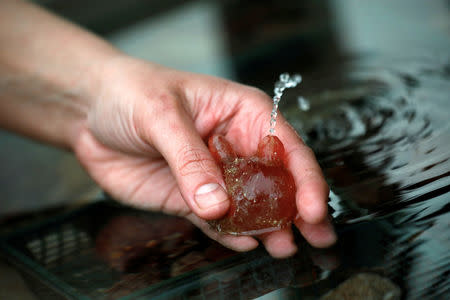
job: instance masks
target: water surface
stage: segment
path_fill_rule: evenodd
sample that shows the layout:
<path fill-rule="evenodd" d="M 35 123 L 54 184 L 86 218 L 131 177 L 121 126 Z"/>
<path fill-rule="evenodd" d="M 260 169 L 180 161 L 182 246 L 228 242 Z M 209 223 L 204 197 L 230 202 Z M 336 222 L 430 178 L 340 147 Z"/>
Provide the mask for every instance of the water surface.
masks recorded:
<path fill-rule="evenodd" d="M 341 235 L 339 261 L 341 270 L 371 269 L 380 272 L 400 286 L 406 299 L 444 299 L 449 296 L 450 244 L 450 121 L 450 64 L 444 59 L 377 59 L 353 62 L 330 72 L 323 72 L 314 77 L 305 76 L 302 87 L 288 94 L 290 98 L 281 104 L 284 114 L 314 150 L 331 187 L 330 204 L 336 225 Z M 296 100 L 300 96 L 308 100 L 309 110 L 302 109 L 302 103 Z"/>

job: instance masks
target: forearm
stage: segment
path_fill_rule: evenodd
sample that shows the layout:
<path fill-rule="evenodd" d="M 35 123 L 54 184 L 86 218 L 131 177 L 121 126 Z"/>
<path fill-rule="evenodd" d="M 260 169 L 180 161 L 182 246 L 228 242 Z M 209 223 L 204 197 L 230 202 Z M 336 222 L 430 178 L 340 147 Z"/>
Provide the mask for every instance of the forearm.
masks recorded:
<path fill-rule="evenodd" d="M 0 127 L 45 142 L 66 148 L 70 147 L 80 128 L 85 122 L 87 111 L 91 104 L 101 67 L 106 61 L 119 53 L 114 48 L 102 40 L 78 27 L 59 18 L 27 2 L 8 0 L 0 1 Z"/>

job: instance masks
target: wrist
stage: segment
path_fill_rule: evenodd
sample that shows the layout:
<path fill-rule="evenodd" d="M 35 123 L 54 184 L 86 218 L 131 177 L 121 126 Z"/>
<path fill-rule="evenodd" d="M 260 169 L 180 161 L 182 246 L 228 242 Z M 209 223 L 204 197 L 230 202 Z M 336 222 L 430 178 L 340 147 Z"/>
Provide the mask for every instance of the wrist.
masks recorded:
<path fill-rule="evenodd" d="M 88 129 L 88 119 L 90 114 L 92 114 L 99 102 L 103 102 L 108 99 L 104 96 L 105 91 L 108 87 L 107 78 L 111 63 L 125 55 L 111 46 L 109 49 L 104 49 L 91 53 L 91 57 L 85 58 L 80 66 L 78 73 L 73 75 L 71 79 L 64 83 L 69 91 L 65 100 L 63 101 L 76 103 L 77 108 L 76 117 L 68 127 L 68 133 L 66 143 L 72 151 L 75 149 L 77 141 L 82 130 Z"/>

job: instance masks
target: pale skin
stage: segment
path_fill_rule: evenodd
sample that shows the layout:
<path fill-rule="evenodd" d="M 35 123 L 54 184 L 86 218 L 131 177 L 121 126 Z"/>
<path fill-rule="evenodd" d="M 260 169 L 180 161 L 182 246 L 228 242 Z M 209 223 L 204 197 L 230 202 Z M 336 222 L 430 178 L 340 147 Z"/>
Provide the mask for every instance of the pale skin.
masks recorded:
<path fill-rule="evenodd" d="M 129 57 L 94 35 L 27 2 L 8 0 L 0 0 L 0 127 L 73 152 L 91 177 L 106 191 L 119 201 L 140 208 L 186 217 L 210 237 L 235 251 L 249 251 L 262 242 L 272 256 L 280 258 L 291 256 L 297 251 L 290 228 L 256 237 L 223 235 L 213 231 L 205 220 L 219 218 L 227 212 L 229 204 L 220 170 L 208 150 L 205 142 L 212 133 L 221 133 L 230 141 L 240 155 L 250 155 L 254 153 L 261 138 L 268 134 L 271 108 L 271 98 L 257 89 L 220 78 L 178 71 Z M 295 224 L 309 243 L 316 247 L 328 247 L 337 240 L 327 212 L 328 186 L 312 151 L 302 141 L 291 126 L 279 114 L 276 133 L 286 148 L 288 168 L 293 174 L 297 188 L 296 201 L 298 212 Z"/>

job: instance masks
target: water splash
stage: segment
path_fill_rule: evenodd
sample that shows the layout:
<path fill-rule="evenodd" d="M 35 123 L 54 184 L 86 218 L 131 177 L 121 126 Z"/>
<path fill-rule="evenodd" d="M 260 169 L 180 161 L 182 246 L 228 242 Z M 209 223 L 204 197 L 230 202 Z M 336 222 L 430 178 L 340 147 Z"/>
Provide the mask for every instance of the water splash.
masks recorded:
<path fill-rule="evenodd" d="M 278 105 L 281 98 L 285 89 L 289 88 L 293 88 L 297 86 L 302 80 L 301 75 L 295 74 L 291 76 L 287 73 L 283 73 L 279 76 L 279 80 L 275 84 L 274 91 L 273 104 L 273 108 L 271 114 L 270 125 L 270 129 L 269 131 L 272 136 L 275 132 L 276 121 L 278 109 Z"/>
<path fill-rule="evenodd" d="M 309 111 L 310 109 L 310 104 L 309 100 L 308 100 L 302 96 L 298 96 L 297 99 L 298 107 L 303 111 Z"/>

